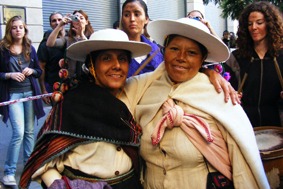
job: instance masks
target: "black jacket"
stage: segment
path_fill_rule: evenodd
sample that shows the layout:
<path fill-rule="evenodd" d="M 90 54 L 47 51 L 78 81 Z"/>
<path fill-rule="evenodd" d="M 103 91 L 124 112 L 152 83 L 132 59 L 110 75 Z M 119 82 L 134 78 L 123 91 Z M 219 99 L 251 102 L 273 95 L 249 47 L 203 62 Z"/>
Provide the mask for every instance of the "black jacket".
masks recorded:
<path fill-rule="evenodd" d="M 281 126 L 278 110 L 277 106 L 279 101 L 283 101 L 280 97 L 280 93 L 282 90 L 273 59 L 269 53 L 266 53 L 262 61 L 254 50 L 253 56 L 254 60 L 251 64 L 251 58 L 238 58 L 237 54 L 238 50 L 232 52 L 239 64 L 240 70 L 240 76 L 242 80 L 245 73 L 248 72 L 248 76 L 244 84 L 243 89 L 242 106 L 249 118 L 253 126 L 253 127 L 264 126 Z M 280 68 L 281 73 L 283 74 L 283 51 L 279 51 L 279 57 L 276 58 Z M 235 89 L 239 86 L 233 86 Z"/>

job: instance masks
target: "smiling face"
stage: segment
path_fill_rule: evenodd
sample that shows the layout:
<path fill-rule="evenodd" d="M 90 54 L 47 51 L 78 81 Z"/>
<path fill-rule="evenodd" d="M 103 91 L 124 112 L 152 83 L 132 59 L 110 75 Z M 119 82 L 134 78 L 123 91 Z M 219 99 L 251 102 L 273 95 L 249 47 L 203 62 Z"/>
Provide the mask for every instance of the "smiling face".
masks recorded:
<path fill-rule="evenodd" d="M 148 17 L 146 17 L 145 12 L 143 8 L 140 3 L 136 1 L 137 2 L 133 2 L 126 4 L 122 12 L 122 23 L 125 31 L 129 37 L 130 39 L 132 35 L 133 36 L 140 35 L 142 34 L 142 30 L 144 27 L 144 25 L 148 23 Z"/>
<path fill-rule="evenodd" d="M 13 39 L 16 40 L 22 40 L 25 34 L 25 30 L 22 20 L 16 20 L 12 22 L 11 34 Z"/>
<path fill-rule="evenodd" d="M 199 45 L 194 41 L 190 39 L 181 36 L 177 36 L 173 38 L 173 39 L 168 45 L 165 49 L 164 55 L 165 65 L 167 72 L 169 76 L 173 82 L 178 83 L 184 82 L 194 77 L 198 72 L 201 67 L 203 60 L 201 51 Z"/>
<path fill-rule="evenodd" d="M 261 12 L 257 12 L 251 12 L 248 18 L 248 28 L 250 35 L 255 43 L 258 43 L 267 40 L 266 36 L 267 34 L 267 25 L 264 16 Z"/>
<path fill-rule="evenodd" d="M 109 90 L 111 94 L 116 95 L 120 87 L 124 84 L 127 77 L 129 66 L 128 52 L 124 50 L 107 50 L 100 52 L 97 57 L 94 64 L 94 68 L 96 76 L 96 83 Z"/>

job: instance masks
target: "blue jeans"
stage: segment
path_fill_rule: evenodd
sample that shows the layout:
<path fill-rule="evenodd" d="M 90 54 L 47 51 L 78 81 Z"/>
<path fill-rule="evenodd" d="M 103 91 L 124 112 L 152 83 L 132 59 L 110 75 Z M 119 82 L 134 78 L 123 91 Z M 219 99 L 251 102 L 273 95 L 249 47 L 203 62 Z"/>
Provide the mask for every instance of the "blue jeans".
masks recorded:
<path fill-rule="evenodd" d="M 33 149 L 34 145 L 34 122 L 35 118 L 33 106 L 33 101 L 27 101 L 25 102 L 20 102 L 13 104 L 9 105 L 9 118 L 12 128 L 12 136 L 11 140 L 9 144 L 7 155 L 5 163 L 5 168 L 4 175 L 15 175 L 17 161 L 18 161 L 19 154 L 22 141 L 23 141 L 24 159 L 24 165 L 29 157 Z M 10 93 L 10 100 L 13 100 L 32 96 L 32 91 L 27 92 L 19 93 Z"/>

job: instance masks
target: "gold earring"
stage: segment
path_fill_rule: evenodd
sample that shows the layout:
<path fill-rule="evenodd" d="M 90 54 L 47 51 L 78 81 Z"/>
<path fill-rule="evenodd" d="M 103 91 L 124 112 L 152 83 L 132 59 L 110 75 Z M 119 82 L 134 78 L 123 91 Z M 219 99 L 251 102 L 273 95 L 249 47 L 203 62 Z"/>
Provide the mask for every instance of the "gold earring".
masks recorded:
<path fill-rule="evenodd" d="M 166 40 L 165 47 L 167 47 L 168 46 L 169 36 L 167 35 L 166 34 L 165 39 Z"/>
<path fill-rule="evenodd" d="M 96 76 L 94 68 L 91 54 L 90 54 L 91 68 L 92 69 L 89 69 L 92 76 L 93 74 L 93 76 L 96 80 Z"/>

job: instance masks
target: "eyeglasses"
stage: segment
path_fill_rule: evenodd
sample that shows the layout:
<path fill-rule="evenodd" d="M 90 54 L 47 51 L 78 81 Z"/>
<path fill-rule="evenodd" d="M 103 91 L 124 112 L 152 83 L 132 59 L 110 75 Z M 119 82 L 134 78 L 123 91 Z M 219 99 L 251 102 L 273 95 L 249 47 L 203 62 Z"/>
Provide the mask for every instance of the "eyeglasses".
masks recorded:
<path fill-rule="evenodd" d="M 190 19 L 194 19 L 198 21 L 202 20 L 201 19 L 201 18 L 197 16 L 198 17 L 189 17 Z"/>

